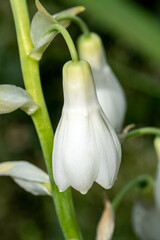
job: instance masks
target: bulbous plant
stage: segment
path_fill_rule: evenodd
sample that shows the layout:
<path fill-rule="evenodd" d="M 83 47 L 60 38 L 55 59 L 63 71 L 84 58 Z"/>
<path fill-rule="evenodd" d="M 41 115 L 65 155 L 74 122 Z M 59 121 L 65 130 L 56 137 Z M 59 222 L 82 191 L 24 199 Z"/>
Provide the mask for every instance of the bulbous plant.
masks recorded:
<path fill-rule="evenodd" d="M 71 186 L 82 193 L 86 193 L 95 181 L 106 189 L 111 188 L 116 180 L 121 160 L 121 147 L 120 143 L 129 138 L 145 134 L 153 134 L 160 135 L 160 129 L 149 127 L 129 131 L 129 127 L 125 128 L 123 132 L 119 135 L 120 141 L 115 131 L 112 126 L 118 131 L 122 126 L 126 105 L 123 91 L 112 72 L 106 61 L 102 44 L 99 36 L 90 32 L 86 24 L 76 15 L 84 10 L 84 7 L 78 6 L 53 15 L 49 14 L 38 0 L 35 1 L 38 10 L 34 17 L 30 26 L 27 7 L 25 0 L 10 0 L 16 27 L 20 57 L 25 89 L 12 85 L 6 84 L 0 85 L 0 113 L 3 114 L 12 112 L 19 108 L 21 109 L 31 117 L 35 126 L 41 146 L 47 169 L 47 173 L 30 163 L 24 160 L 20 161 L 10 161 L 0 163 L 0 176 L 9 176 L 21 187 L 27 191 L 35 195 L 48 195 L 53 198 L 57 214 L 65 239 L 74 239 L 79 240 L 83 239 L 74 211 L 71 193 Z M 54 145 L 53 144 L 54 135 L 51 123 L 48 114 L 42 90 L 39 71 L 39 64 L 44 52 L 58 33 L 61 33 L 65 40 L 69 49 L 72 60 L 66 63 L 63 69 L 63 80 L 64 104 L 60 121 L 56 131 Z M 112 202 L 105 198 L 105 206 L 100 220 L 98 224 L 96 238 L 98 240 L 107 240 L 111 239 L 114 231 L 116 212 L 117 207 L 120 203 L 126 193 L 135 186 L 145 185 L 145 187 L 153 185 L 153 180 L 147 175 L 138 177 L 125 186 L 115 197 Z M 79 45 L 79 51 L 82 58 L 87 60 L 80 60 L 74 44 L 70 35 L 66 29 L 72 22 L 75 22 L 81 29 L 85 38 L 80 40 Z M 84 40 L 91 42 L 91 49 L 80 46 Z M 108 106 L 113 114 L 113 119 L 107 112 Z M 108 89 L 106 89 L 106 81 L 109 82 Z"/>

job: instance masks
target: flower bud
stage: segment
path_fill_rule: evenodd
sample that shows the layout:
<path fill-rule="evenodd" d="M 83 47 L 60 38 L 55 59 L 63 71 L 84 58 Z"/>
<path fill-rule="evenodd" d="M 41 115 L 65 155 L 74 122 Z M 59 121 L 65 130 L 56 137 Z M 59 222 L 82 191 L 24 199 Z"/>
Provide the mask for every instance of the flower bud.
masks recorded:
<path fill-rule="evenodd" d="M 111 240 L 114 231 L 115 223 L 114 214 L 111 203 L 110 204 L 109 200 L 105 199 L 105 203 L 104 210 L 102 214 L 101 218 L 98 224 L 97 229 L 96 240 Z"/>
<path fill-rule="evenodd" d="M 102 42 L 99 36 L 92 32 L 89 36 L 82 35 L 78 40 L 78 46 L 79 52 L 81 59 L 88 61 L 91 66 L 95 82 L 98 99 L 101 106 L 104 112 L 108 118 L 114 128 L 117 132 L 121 131 L 123 123 L 126 110 L 126 101 L 125 96 L 123 90 L 116 77 L 112 71 L 106 60 L 105 53 Z"/>
<path fill-rule="evenodd" d="M 85 61 L 73 62 L 71 61 L 66 63 L 63 69 L 63 80 L 64 100 L 64 104 L 61 118 L 56 131 L 53 150 L 53 173 L 55 181 L 60 191 L 65 191 L 70 186 L 84 194 L 86 193 L 95 181 L 105 188 L 107 189 L 112 187 L 117 176 L 118 171 L 121 159 L 121 147 L 117 136 L 115 132 L 112 128 L 108 120 L 105 116 L 98 102 L 91 70 L 89 64 Z"/>
<path fill-rule="evenodd" d="M 28 192 L 32 193 L 34 195 L 51 195 L 51 188 L 50 184 L 49 177 L 45 172 L 34 165 L 28 162 L 24 161 L 12 161 L 10 162 L 4 162 L 0 163 L 0 176 L 8 176 L 12 178 L 20 187 L 24 189 Z"/>

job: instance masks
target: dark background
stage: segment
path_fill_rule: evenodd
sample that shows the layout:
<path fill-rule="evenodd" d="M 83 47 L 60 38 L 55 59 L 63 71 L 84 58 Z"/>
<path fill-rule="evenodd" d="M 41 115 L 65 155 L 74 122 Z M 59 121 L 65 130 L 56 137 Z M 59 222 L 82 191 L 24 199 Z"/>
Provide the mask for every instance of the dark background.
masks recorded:
<path fill-rule="evenodd" d="M 112 1 L 106 0 L 85 0 L 80 1 L 74 0 L 69 1 L 63 0 L 43 0 L 42 3 L 52 15 L 53 14 L 66 8 L 74 6 L 78 4 L 86 6 L 86 12 L 80 15 L 88 24 L 91 30 L 101 35 L 106 51 L 108 61 L 121 83 L 127 96 L 128 106 L 126 117 L 125 124 L 135 123 L 136 127 L 149 126 L 153 126 L 160 127 L 160 31 L 160 3 L 158 0 L 150 1 L 117 0 Z M 18 187 L 11 179 L 4 177 L 0 179 L 0 240 L 40 240 L 63 239 L 52 202 L 49 197 L 35 197 Z M 87 195 L 82 195 L 73 189 L 73 194 L 77 216 L 81 228 L 85 239 L 95 239 L 96 226 L 103 208 L 103 194 L 106 193 L 111 200 L 122 187 L 128 182 L 140 174 L 148 173 L 155 177 L 157 162 L 156 155 L 153 146 L 153 138 L 151 135 L 127 140 L 123 145 L 123 158 L 117 181 L 111 190 L 106 191 L 96 184 L 92 188 Z M 45 169 L 45 165 L 37 136 L 30 118 L 23 112 L 18 110 L 10 114 L 0 115 L 0 161 L 25 160 L 33 163 L 43 169 Z M 63 103 L 62 81 L 61 77 L 62 67 L 70 58 L 67 48 L 62 38 L 59 34 L 45 53 L 40 63 L 41 76 L 43 89 L 52 123 L 55 130 L 59 120 Z M 15 29 L 9 1 L 0 1 L 0 7 L 0 84 L 13 84 L 19 86 L 24 87 L 20 66 Z M 116 227 L 114 235 L 114 239 L 119 240 L 133 240 L 137 239 L 133 232 L 131 222 L 131 213 L 134 202 L 138 199 L 138 193 L 133 189 L 125 198 L 117 212 L 116 217 Z M 68 29 L 72 36 L 75 42 L 80 33 L 78 27 L 73 24 Z M 31 19 L 36 10 L 33 0 L 27 0 Z"/>

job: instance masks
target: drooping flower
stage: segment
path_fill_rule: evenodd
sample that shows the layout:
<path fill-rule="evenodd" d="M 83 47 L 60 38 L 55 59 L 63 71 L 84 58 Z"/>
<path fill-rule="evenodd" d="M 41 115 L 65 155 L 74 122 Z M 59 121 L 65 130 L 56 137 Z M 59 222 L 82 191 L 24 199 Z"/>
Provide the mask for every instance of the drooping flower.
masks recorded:
<path fill-rule="evenodd" d="M 97 34 L 92 33 L 88 36 L 83 35 L 79 37 L 78 42 L 78 46 L 79 52 L 81 59 L 88 61 L 92 69 L 95 82 L 97 95 L 99 102 L 106 116 L 107 116 L 113 127 L 117 132 L 121 131 L 123 123 L 126 110 L 126 101 L 125 97 L 124 92 L 118 80 L 107 62 L 101 39 Z"/>
<path fill-rule="evenodd" d="M 11 162 L 6 162 L 0 163 L 0 176 L 8 176 L 12 178 L 19 186 L 28 192 L 29 192 L 35 195 L 51 195 L 51 188 L 48 174 L 34 165 L 28 162 L 24 161 L 9 161 Z"/>
<path fill-rule="evenodd" d="M 65 191 L 70 186 L 71 186 L 85 195 L 95 180 L 103 187 L 107 189 L 111 188 L 116 179 L 120 164 L 121 158 L 121 147 L 117 136 L 110 123 L 103 112 L 98 102 L 95 89 L 94 82 L 89 64 L 85 61 L 73 62 L 71 61 L 66 63 L 63 69 L 63 80 L 64 100 L 64 104 L 60 121 L 55 134 L 55 138 L 53 150 L 53 173 L 55 181 L 60 191 Z"/>
<path fill-rule="evenodd" d="M 151 198 L 151 196 L 144 198 L 141 199 L 141 201 L 136 202 L 133 208 L 132 214 L 132 218 L 133 228 L 135 233 L 138 237 L 141 240 L 159 240 L 160 236 L 160 229 L 159 225 L 160 221 L 160 137 L 157 137 L 154 142 L 155 149 L 157 153 L 158 159 L 157 174 L 155 182 L 154 190 L 154 194 Z"/>
<path fill-rule="evenodd" d="M 34 101 L 29 93 L 25 90 L 19 87 L 13 85 L 5 84 L 1 84 L 0 87 L 0 114 L 9 113 L 14 111 L 20 108 L 24 111 L 29 115 L 31 115 L 35 113 L 38 109 L 39 108 L 35 101 Z"/>

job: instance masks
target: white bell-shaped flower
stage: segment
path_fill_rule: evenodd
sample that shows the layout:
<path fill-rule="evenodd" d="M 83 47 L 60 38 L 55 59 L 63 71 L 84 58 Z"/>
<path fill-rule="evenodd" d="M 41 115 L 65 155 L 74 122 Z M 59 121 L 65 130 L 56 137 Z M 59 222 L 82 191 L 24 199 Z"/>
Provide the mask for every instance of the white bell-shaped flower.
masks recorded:
<path fill-rule="evenodd" d="M 111 188 L 116 179 L 121 160 L 121 147 L 117 136 L 110 123 L 104 114 L 98 102 L 91 70 L 90 65 L 84 60 L 77 62 L 71 62 L 66 63 L 63 69 L 63 80 L 64 100 L 64 104 L 60 121 L 56 131 L 53 150 L 53 173 L 55 181 L 60 191 L 65 191 L 70 186 L 71 186 L 85 195 L 95 180 L 103 187 L 107 189 Z"/>
<path fill-rule="evenodd" d="M 159 240 L 160 238 L 160 187 L 160 138 L 158 135 L 154 141 L 154 144 L 158 159 L 157 171 L 157 175 L 155 180 L 154 191 L 154 196 L 153 194 L 154 199 L 150 199 L 144 198 L 142 199 L 134 205 L 132 213 L 132 222 L 134 231 L 140 240 Z"/>
<path fill-rule="evenodd" d="M 107 116 L 113 127 L 117 132 L 121 131 L 123 123 L 126 110 L 126 99 L 122 88 L 118 80 L 110 67 L 107 62 L 101 39 L 96 33 L 92 33 L 88 36 L 82 35 L 78 40 L 78 46 L 79 52 L 81 59 L 88 61 L 91 66 L 95 82 L 97 95 L 100 104 L 106 116 Z"/>

